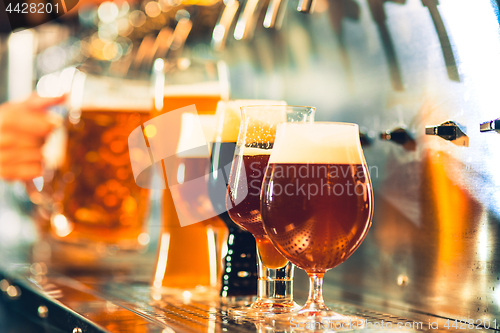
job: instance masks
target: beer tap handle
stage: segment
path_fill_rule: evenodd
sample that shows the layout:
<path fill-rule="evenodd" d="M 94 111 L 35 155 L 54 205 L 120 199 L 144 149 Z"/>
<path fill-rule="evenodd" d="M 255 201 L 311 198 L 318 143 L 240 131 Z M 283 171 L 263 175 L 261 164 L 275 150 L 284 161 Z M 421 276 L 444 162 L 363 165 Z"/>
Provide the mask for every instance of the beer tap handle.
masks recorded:
<path fill-rule="evenodd" d="M 391 35 L 386 23 L 386 18 L 387 18 L 384 6 L 384 2 L 389 0 L 368 0 L 368 3 L 371 14 L 378 27 L 384 51 L 386 55 L 392 86 L 397 91 L 404 91 L 404 88 L 401 71 L 399 65 L 395 48 Z M 390 0 L 400 4 L 405 4 L 406 0 Z"/>
<path fill-rule="evenodd" d="M 247 0 L 245 5 L 239 17 L 234 30 L 234 38 L 237 40 L 244 40 L 252 38 L 255 30 L 257 20 L 259 16 L 260 10 L 262 8 L 263 2 L 262 0 Z"/>
<path fill-rule="evenodd" d="M 172 37 L 172 41 L 169 48 L 170 52 L 174 51 L 178 53 L 176 54 L 181 54 L 181 52 L 192 28 L 193 23 L 190 19 L 186 18 L 181 18 L 178 22 L 173 32 Z"/>
<path fill-rule="evenodd" d="M 299 0 L 297 11 L 307 13 L 312 13 L 314 9 L 314 7 L 316 0 Z"/>
<path fill-rule="evenodd" d="M 343 25 L 344 18 L 358 21 L 360 17 L 360 6 L 355 0 L 330 0 L 329 2 L 328 11 L 333 30 L 335 33 L 337 40 L 340 57 L 346 77 L 347 85 L 350 92 L 355 93 L 355 86 L 351 63 L 347 49 L 347 45 L 344 34 Z"/>
<path fill-rule="evenodd" d="M 498 133 L 500 133 L 500 118 L 498 118 L 496 119 L 491 121 L 485 122 L 480 124 L 480 132 L 488 132 L 495 131 Z"/>
<path fill-rule="evenodd" d="M 439 125 L 433 126 L 425 126 L 425 135 L 433 135 L 438 136 L 459 146 L 463 146 L 468 147 L 469 143 L 469 138 L 462 130 L 456 122 L 449 120 Z"/>
<path fill-rule="evenodd" d="M 283 21 L 284 15 L 288 0 L 271 0 L 266 11 L 264 20 L 263 25 L 266 28 L 274 28 L 278 30 L 280 29 Z"/>
<path fill-rule="evenodd" d="M 220 51 L 224 50 L 229 33 L 237 14 L 240 3 L 236 0 L 233 0 L 227 3 L 213 31 L 211 45 L 216 51 Z"/>
<path fill-rule="evenodd" d="M 460 82 L 460 76 L 458 72 L 456 61 L 448 34 L 442 18 L 438 8 L 439 0 L 421 0 L 423 5 L 428 8 L 430 14 L 434 24 L 441 46 L 444 59 L 448 74 L 448 76 L 451 80 Z"/>
<path fill-rule="evenodd" d="M 390 131 L 389 130 L 380 134 L 380 139 L 382 140 L 391 141 L 398 144 L 402 145 L 405 150 L 412 151 L 416 151 L 416 142 L 408 131 L 408 130 L 402 127 L 398 127 Z"/>

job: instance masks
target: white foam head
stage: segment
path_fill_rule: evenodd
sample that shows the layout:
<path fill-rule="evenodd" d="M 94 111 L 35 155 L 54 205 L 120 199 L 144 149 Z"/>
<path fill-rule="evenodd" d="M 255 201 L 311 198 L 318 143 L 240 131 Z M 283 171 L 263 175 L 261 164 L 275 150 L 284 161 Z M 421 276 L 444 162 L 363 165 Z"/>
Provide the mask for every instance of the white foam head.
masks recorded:
<path fill-rule="evenodd" d="M 213 142 L 215 135 L 215 115 L 196 115 L 192 113 L 183 113 L 181 120 L 181 129 L 179 142 L 176 150 L 176 154 L 178 157 L 189 158 L 206 158 L 210 157 L 210 143 Z"/>
<path fill-rule="evenodd" d="M 262 105 L 286 105 L 286 101 L 270 100 L 235 100 L 231 101 L 219 101 L 216 112 L 217 120 L 217 141 L 222 142 L 237 142 L 241 119 L 241 107 L 253 105 L 255 106 Z"/>
<path fill-rule="evenodd" d="M 217 81 L 211 81 L 209 82 L 202 82 L 193 84 L 179 85 L 166 85 L 164 91 L 164 96 L 221 96 L 221 84 Z"/>
<path fill-rule="evenodd" d="M 326 123 L 317 122 L 312 124 L 290 123 L 283 123 L 278 125 L 274 147 L 272 151 L 269 163 L 290 164 L 360 164 L 364 163 L 364 159 L 359 138 L 359 130 L 357 124 L 343 123 Z"/>
<path fill-rule="evenodd" d="M 150 82 L 109 77 L 97 76 L 79 73 L 83 75 L 76 75 L 74 80 L 70 98 L 71 107 L 78 109 L 89 111 L 93 110 L 100 111 L 106 110 L 148 112 L 152 110 L 153 106 L 153 97 L 150 88 Z"/>

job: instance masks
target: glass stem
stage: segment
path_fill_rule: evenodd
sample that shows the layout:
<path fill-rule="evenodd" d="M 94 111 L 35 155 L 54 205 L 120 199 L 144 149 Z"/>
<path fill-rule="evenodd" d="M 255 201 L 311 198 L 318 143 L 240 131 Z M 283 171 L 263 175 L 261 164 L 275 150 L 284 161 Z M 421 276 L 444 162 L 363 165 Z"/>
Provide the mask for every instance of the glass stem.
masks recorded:
<path fill-rule="evenodd" d="M 289 261 L 283 268 L 273 269 L 267 268 L 262 261 L 258 248 L 257 247 L 258 269 L 258 297 L 256 301 L 252 306 L 255 307 L 286 307 L 293 306 L 293 265 Z"/>
<path fill-rule="evenodd" d="M 324 273 L 310 273 L 309 276 L 309 292 L 308 299 L 301 311 L 314 311 L 329 310 L 327 306 L 325 305 L 322 292 L 323 283 L 323 279 Z"/>

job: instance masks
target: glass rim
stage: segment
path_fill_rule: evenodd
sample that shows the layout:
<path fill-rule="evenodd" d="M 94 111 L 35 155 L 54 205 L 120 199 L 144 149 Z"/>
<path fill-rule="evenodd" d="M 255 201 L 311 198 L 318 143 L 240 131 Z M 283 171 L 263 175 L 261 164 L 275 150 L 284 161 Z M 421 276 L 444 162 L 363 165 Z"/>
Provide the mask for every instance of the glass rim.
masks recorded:
<path fill-rule="evenodd" d="M 291 125 L 305 125 L 309 126 L 314 125 L 339 125 L 346 126 L 359 127 L 359 124 L 355 123 L 347 122 L 339 122 L 321 121 L 315 121 L 311 122 L 303 123 L 298 122 L 284 123 L 277 124 L 279 125 L 286 124 L 286 126 Z"/>
<path fill-rule="evenodd" d="M 312 110 L 316 110 L 316 107 L 312 106 L 294 105 L 282 105 L 277 104 L 273 105 L 253 105 L 241 106 L 240 109 L 253 108 L 257 108 L 268 107 L 266 108 L 273 107 L 278 107 L 297 108 L 308 109 Z"/>

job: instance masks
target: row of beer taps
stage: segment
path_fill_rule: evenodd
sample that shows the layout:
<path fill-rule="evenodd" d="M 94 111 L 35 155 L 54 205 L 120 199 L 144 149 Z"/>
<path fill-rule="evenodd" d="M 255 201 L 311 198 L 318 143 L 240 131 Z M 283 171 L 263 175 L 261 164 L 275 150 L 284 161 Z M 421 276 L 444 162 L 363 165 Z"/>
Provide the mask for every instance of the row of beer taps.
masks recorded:
<path fill-rule="evenodd" d="M 252 38 L 257 24 L 257 21 L 264 6 L 264 1 L 260 0 L 247 0 L 239 12 L 241 12 L 237 19 L 238 10 L 242 6 L 238 0 L 229 0 L 225 3 L 225 7 L 213 31 L 212 40 L 212 46 L 216 51 L 220 51 L 224 49 L 226 44 L 227 39 L 231 32 L 231 27 L 234 25 L 233 37 L 237 40 L 246 40 Z M 268 4 L 263 22 L 264 28 L 270 28 L 279 29 L 283 21 L 284 14 L 289 0 L 270 0 Z M 305 13 L 312 13 L 316 0 L 299 0 L 297 7 L 297 11 Z"/>
<path fill-rule="evenodd" d="M 117 13 L 123 13 L 111 19 L 106 17 L 104 21 L 94 19 L 87 29 L 90 31 L 84 39 L 85 45 L 102 47 L 104 45 L 109 49 L 86 53 L 84 57 L 92 57 L 97 54 L 96 59 L 101 60 L 103 51 L 122 50 L 121 54 L 103 57 L 112 62 L 108 69 L 115 74 L 126 75 L 132 73 L 148 74 L 155 58 L 174 58 L 180 54 L 189 37 L 205 40 L 210 40 L 213 51 L 223 51 L 230 39 L 241 40 L 251 40 L 260 25 L 268 29 L 277 30 L 281 28 L 290 0 L 206 0 L 193 3 L 180 0 L 146 0 L 141 4 L 124 9 L 111 2 L 105 2 L 99 7 L 114 6 Z M 312 13 L 317 1 L 318 13 L 328 7 L 329 18 L 338 42 L 342 63 L 351 91 L 354 84 L 351 69 L 351 62 L 345 41 L 347 37 L 343 27 L 343 19 L 356 21 L 360 20 L 362 4 L 360 0 L 324 0 L 292 0 L 296 11 L 306 13 Z M 405 69 L 401 64 L 387 21 L 386 5 L 387 1 L 404 6 L 409 0 L 366 0 L 368 9 L 379 33 L 380 42 L 387 62 L 387 68 L 392 86 L 395 91 L 402 91 L 406 90 L 404 77 Z M 449 79 L 457 82 L 461 81 L 450 35 L 440 13 L 439 0 L 419 0 L 428 10 L 440 43 L 445 66 Z M 93 12 L 79 17 L 99 17 L 97 9 Z M 123 20 L 128 28 L 122 33 Z M 110 31 L 119 31 L 111 37 Z"/>
<path fill-rule="evenodd" d="M 227 40 L 232 35 L 237 40 L 247 40 L 252 38 L 260 17 L 266 5 L 265 15 L 262 23 L 265 28 L 280 29 L 283 19 L 288 0 L 272 0 L 268 2 L 264 0 L 224 0 L 225 6 L 213 31 L 211 43 L 214 50 L 221 51 L 225 48 Z M 396 51 L 389 29 L 386 22 L 387 16 L 384 3 L 391 2 L 402 5 L 406 4 L 408 0 L 367 0 L 370 13 L 378 28 L 384 52 L 386 56 L 392 86 L 397 91 L 405 91 L 403 77 Z M 450 38 L 438 8 L 440 0 L 421 0 L 423 6 L 428 9 L 441 45 L 442 52 L 448 76 L 450 80 L 461 82 Z M 343 50 L 342 21 L 344 16 L 349 17 L 348 9 L 353 7 L 359 12 L 359 6 L 355 0 L 329 0 L 330 14 L 335 31 L 339 39 L 339 43 Z M 313 12 L 316 0 L 299 0 L 296 10 L 300 12 L 309 13 Z M 348 72 L 350 66 L 347 54 L 343 54 L 344 65 Z"/>

